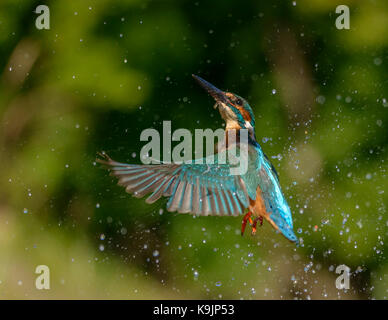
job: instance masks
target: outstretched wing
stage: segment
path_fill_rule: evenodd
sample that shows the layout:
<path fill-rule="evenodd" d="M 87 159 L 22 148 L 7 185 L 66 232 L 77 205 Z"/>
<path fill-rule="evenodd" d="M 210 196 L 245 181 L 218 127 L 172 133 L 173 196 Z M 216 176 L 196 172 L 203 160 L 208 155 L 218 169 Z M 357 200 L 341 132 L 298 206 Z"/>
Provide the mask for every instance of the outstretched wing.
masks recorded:
<path fill-rule="evenodd" d="M 273 167 L 268 160 L 264 160 L 259 172 L 260 181 L 259 185 L 263 194 L 263 197 L 267 211 L 270 213 L 270 218 L 275 224 L 285 237 L 292 241 L 297 242 L 297 238 L 293 231 L 293 224 L 291 211 L 283 194 L 280 187 L 278 178 L 274 171 Z"/>
<path fill-rule="evenodd" d="M 180 213 L 191 213 L 201 215 L 241 215 L 249 205 L 249 200 L 244 181 L 239 175 L 230 175 L 230 166 L 227 164 L 217 164 L 217 156 L 216 154 L 214 164 L 200 164 L 196 163 L 186 164 L 171 164 L 139 165 L 127 164 L 114 161 L 105 154 L 101 154 L 105 159 L 97 159 L 97 161 L 109 167 L 111 174 L 119 179 L 118 184 L 126 188 L 126 191 L 136 197 L 140 198 L 151 193 L 145 201 L 151 204 L 163 196 L 170 198 L 167 204 L 168 211 L 176 211 Z"/>

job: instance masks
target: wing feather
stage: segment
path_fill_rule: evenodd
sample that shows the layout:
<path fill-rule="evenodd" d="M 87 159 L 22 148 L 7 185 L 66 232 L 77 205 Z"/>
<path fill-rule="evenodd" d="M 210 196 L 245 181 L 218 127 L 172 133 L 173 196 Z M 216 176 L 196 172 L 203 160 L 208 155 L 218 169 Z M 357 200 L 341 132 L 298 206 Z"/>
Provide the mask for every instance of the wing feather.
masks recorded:
<path fill-rule="evenodd" d="M 200 214 L 201 210 L 200 197 L 200 190 L 198 181 L 198 177 L 196 180 L 197 183 L 195 183 L 193 188 L 192 203 L 192 213 L 196 214 Z"/>
<path fill-rule="evenodd" d="M 193 184 L 188 182 L 186 185 L 186 190 L 185 188 L 182 204 L 179 211 L 177 212 L 184 213 L 188 213 L 192 211 L 192 198 Z"/>
<path fill-rule="evenodd" d="M 126 191 L 134 196 L 139 198 L 150 194 L 145 201 L 152 204 L 163 196 L 169 198 L 167 205 L 168 211 L 176 211 L 180 213 L 189 213 L 205 215 L 237 215 L 242 214 L 249 205 L 249 197 L 244 182 L 240 176 L 236 176 L 230 175 L 230 166 L 227 164 L 201 164 L 197 163 L 183 164 L 136 165 L 121 163 L 113 160 L 106 155 L 103 155 L 104 159 L 97 159 L 97 161 L 107 166 L 110 170 L 112 175 L 118 178 L 118 184 L 125 187 Z"/>

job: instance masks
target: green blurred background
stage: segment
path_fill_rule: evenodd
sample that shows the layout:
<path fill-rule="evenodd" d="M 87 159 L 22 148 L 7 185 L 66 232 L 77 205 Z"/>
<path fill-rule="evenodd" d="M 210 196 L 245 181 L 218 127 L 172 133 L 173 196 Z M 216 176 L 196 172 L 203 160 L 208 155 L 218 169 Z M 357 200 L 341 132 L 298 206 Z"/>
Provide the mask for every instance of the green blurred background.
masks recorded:
<path fill-rule="evenodd" d="M 387 211 L 388 111 L 388 1 L 376 0 L 187 1 L 107 0 L 52 1 L 0 0 L 0 298 L 13 298 L 220 299 L 385 299 L 388 295 Z M 139 164 L 140 132 L 149 127 L 161 130 L 163 120 L 171 120 L 173 129 L 218 128 L 222 126 L 218 111 L 212 108 L 213 101 L 191 78 L 192 73 L 198 74 L 222 89 L 234 92 L 248 99 L 255 112 L 257 138 L 279 173 L 282 187 L 292 209 L 295 229 L 303 244 L 295 247 L 265 223 L 255 236 L 240 236 L 241 217 L 194 217 L 165 212 L 166 199 L 149 205 L 126 194 L 106 172 L 94 163 L 96 152 L 104 150 L 115 160 Z M 350 289 L 345 292 L 335 288 L 336 267 L 342 263 L 351 268 Z M 35 8 L 40 4 L 48 5 L 51 13 L 50 30 L 35 29 Z M 42 264 L 49 266 L 51 274 L 51 290 L 37 290 L 35 268 Z M 346 3 L 350 8 L 350 30 L 337 30 L 335 7 Z"/>

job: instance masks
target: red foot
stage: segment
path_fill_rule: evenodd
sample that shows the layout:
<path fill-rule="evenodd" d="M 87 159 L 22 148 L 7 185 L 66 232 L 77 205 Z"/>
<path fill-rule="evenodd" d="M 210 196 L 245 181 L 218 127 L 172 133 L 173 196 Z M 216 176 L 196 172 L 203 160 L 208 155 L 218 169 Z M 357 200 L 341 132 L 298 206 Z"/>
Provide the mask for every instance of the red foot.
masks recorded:
<path fill-rule="evenodd" d="M 253 236 L 256 232 L 256 228 L 257 222 L 259 219 L 260 218 L 256 218 L 253 222 L 251 226 L 252 226 L 252 234 Z"/>
<path fill-rule="evenodd" d="M 245 231 L 246 225 L 248 220 L 251 220 L 250 216 L 253 214 L 251 212 L 247 212 L 249 213 L 246 213 L 244 217 L 243 216 L 241 231 L 241 233 L 242 237 Z"/>
<path fill-rule="evenodd" d="M 259 221 L 261 227 L 263 224 L 263 218 L 264 217 L 260 216 L 254 220 L 253 221 L 251 217 L 252 213 L 250 212 L 248 212 L 243 218 L 242 222 L 241 235 L 243 235 L 246 227 L 248 220 L 252 228 L 252 234 L 253 236 L 256 232 L 257 228 L 257 222 Z"/>

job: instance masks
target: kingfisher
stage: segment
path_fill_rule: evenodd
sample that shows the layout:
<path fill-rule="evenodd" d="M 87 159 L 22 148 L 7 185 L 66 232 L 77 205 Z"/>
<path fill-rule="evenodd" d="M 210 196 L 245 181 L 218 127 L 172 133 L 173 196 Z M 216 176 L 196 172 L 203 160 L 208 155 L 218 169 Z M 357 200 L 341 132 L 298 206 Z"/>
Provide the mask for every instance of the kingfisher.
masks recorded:
<path fill-rule="evenodd" d="M 231 174 L 232 163 L 219 161 L 223 152 L 232 146 L 241 150 L 241 139 L 230 142 L 230 146 L 226 143 L 226 147 L 216 150 L 211 164 L 195 160 L 191 162 L 177 163 L 142 164 L 142 165 L 122 163 L 112 159 L 103 151 L 97 161 L 107 167 L 113 176 L 118 177 L 118 184 L 124 187 L 126 191 L 139 199 L 150 193 L 146 200 L 147 203 L 152 203 L 163 197 L 168 197 L 167 210 L 171 212 L 186 213 L 206 216 L 210 215 L 229 216 L 243 215 L 241 227 L 241 235 L 243 235 L 248 221 L 251 227 L 253 236 L 256 232 L 258 222 L 261 227 L 264 219 L 270 223 L 274 229 L 281 233 L 292 242 L 298 243 L 298 239 L 293 230 L 293 222 L 290 208 L 281 189 L 277 172 L 267 156 L 263 152 L 255 137 L 255 120 L 253 110 L 245 99 L 230 92 L 224 92 L 197 75 L 191 75 L 215 100 L 215 105 L 225 123 L 225 137 L 232 130 L 238 134 L 245 128 L 248 135 L 246 148 L 248 155 L 247 160 L 247 170 L 238 174 Z"/>

